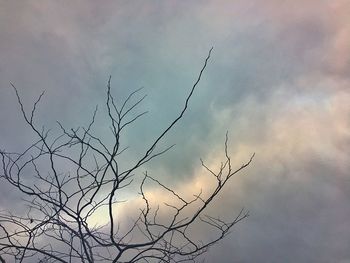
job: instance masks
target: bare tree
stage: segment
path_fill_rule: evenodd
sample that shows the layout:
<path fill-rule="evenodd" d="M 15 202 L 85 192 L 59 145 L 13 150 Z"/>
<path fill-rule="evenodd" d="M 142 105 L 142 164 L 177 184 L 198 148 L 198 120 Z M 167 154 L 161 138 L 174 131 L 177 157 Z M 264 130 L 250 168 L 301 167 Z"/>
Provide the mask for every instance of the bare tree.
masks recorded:
<path fill-rule="evenodd" d="M 228 138 L 227 133 L 224 148 L 225 159 L 216 171 L 210 168 L 202 161 L 202 165 L 215 182 L 210 194 L 194 193 L 189 198 L 169 187 L 158 178 L 140 170 L 147 163 L 168 151 L 173 146 L 161 148 L 160 142 L 182 117 L 188 108 L 189 102 L 201 78 L 211 54 L 211 49 L 199 74 L 187 97 L 179 114 L 150 145 L 136 162 L 126 169 L 121 169 L 120 158 L 127 149 L 122 147 L 121 141 L 124 130 L 147 112 L 134 113 L 145 97 L 140 95 L 140 90 L 133 91 L 121 105 L 117 105 L 111 93 L 111 77 L 107 83 L 106 114 L 110 123 L 110 129 L 114 141 L 105 142 L 93 132 L 97 110 L 97 106 L 88 126 L 74 129 L 67 129 L 58 121 L 59 135 L 54 135 L 46 128 L 39 128 L 35 121 L 35 112 L 44 92 L 40 95 L 30 111 L 26 111 L 17 89 L 12 83 L 22 115 L 37 139 L 22 152 L 15 153 L 0 149 L 2 166 L 0 178 L 21 194 L 27 208 L 26 212 L 14 214 L 6 211 L 0 211 L 0 261 L 21 262 L 194 262 L 213 245 L 226 236 L 234 225 L 248 216 L 248 212 L 242 209 L 229 222 L 207 214 L 207 209 L 232 177 L 250 164 L 255 154 L 238 169 L 234 169 L 228 151 Z M 139 196 L 142 201 L 137 214 L 127 218 L 118 216 L 117 208 L 121 200 L 118 199 L 121 192 L 133 187 L 138 182 Z M 171 197 L 172 202 L 159 202 L 155 204 L 149 197 L 146 185 L 151 183 L 161 189 Z M 202 224 L 215 231 L 215 236 L 208 240 L 198 239 L 192 235 L 193 228 L 198 224 Z M 89 219 L 101 210 L 106 211 L 107 223 L 96 225 L 89 224 Z M 128 220 L 122 227 L 120 220 Z M 28 175 L 33 176 L 28 181 Z"/>

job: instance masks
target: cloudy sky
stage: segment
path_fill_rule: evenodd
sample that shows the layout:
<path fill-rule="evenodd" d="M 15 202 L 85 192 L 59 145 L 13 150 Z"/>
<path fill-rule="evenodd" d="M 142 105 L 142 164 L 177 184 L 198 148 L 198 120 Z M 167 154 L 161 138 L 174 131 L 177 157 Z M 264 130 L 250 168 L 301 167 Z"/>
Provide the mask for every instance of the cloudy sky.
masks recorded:
<path fill-rule="evenodd" d="M 214 212 L 223 216 L 234 215 L 242 206 L 250 211 L 250 217 L 238 225 L 231 235 L 208 253 L 207 262 L 240 262 L 244 263 L 281 262 L 350 263 L 350 150 L 350 2 L 346 0 L 265 0 L 143 1 L 10 1 L 0 0 L 0 148 L 16 150 L 29 143 L 32 136 L 23 123 L 10 82 L 14 83 L 22 95 L 25 104 L 28 108 L 43 89 L 46 93 L 37 115 L 38 122 L 47 127 L 55 127 L 55 120 L 61 120 L 66 126 L 75 127 L 87 123 L 96 104 L 103 105 L 108 77 L 112 76 L 113 92 L 118 100 L 141 86 L 148 96 L 142 107 L 150 112 L 124 137 L 136 157 L 179 111 L 186 95 L 194 82 L 210 48 L 214 47 L 211 59 L 184 119 L 166 139 L 169 144 L 176 143 L 176 147 L 165 156 L 150 164 L 147 168 L 180 191 L 196 186 L 205 188 L 208 182 L 200 165 L 199 157 L 214 167 L 220 164 L 226 130 L 229 130 L 229 150 L 238 168 L 255 151 L 256 156 L 251 166 L 235 177 L 218 201 Z M 16 194 L 1 180 L 0 191 L 0 208 L 11 209 Z"/>

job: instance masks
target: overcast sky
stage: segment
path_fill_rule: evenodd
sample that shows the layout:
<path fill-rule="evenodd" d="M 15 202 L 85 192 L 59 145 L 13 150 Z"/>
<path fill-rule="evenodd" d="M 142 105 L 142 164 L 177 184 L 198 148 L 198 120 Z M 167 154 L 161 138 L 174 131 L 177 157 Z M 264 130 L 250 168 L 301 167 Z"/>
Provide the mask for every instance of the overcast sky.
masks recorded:
<path fill-rule="evenodd" d="M 10 82 L 14 83 L 22 95 L 25 104 L 28 108 L 43 89 L 46 93 L 37 115 L 38 122 L 47 127 L 55 127 L 55 121 L 60 120 L 67 126 L 75 127 L 87 123 L 96 104 L 103 105 L 108 77 L 112 76 L 113 92 L 118 100 L 141 86 L 148 97 L 142 107 L 150 112 L 124 138 L 137 155 L 176 115 L 199 72 L 210 48 L 214 47 L 211 59 L 184 119 L 166 139 L 169 144 L 176 143 L 176 147 L 165 156 L 149 165 L 148 169 L 177 189 L 189 189 L 206 186 L 207 181 L 199 161 L 200 157 L 213 166 L 220 164 L 226 130 L 229 130 L 229 150 L 238 167 L 255 152 L 256 156 L 252 164 L 232 181 L 217 203 L 214 213 L 224 216 L 233 215 L 243 207 L 250 211 L 250 217 L 238 225 L 227 239 L 208 252 L 207 262 L 233 262 L 256 263 L 267 262 L 350 263 L 350 63 L 350 2 L 346 0 L 275 0 L 140 1 L 0 1 L 0 148 L 18 149 L 30 142 L 32 135 L 24 127 Z M 11 209 L 15 193 L 1 180 L 0 191 L 0 208 Z"/>

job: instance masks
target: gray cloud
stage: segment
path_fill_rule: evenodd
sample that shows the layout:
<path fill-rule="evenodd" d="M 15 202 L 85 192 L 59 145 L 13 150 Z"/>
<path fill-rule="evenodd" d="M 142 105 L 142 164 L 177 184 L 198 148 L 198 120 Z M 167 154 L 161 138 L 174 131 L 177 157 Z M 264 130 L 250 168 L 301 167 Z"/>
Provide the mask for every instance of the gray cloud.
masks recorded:
<path fill-rule="evenodd" d="M 331 3 L 315 1 L 293 1 L 281 2 L 271 0 L 263 2 L 227 1 L 183 2 L 105 1 L 103 5 L 91 1 L 60 4 L 51 1 L 44 4 L 11 2 L 3 3 L 0 12 L 0 124 L 0 147 L 19 149 L 33 138 L 31 133 L 25 132 L 14 95 L 9 86 L 10 80 L 18 87 L 28 108 L 44 88 L 47 92 L 37 114 L 38 122 L 53 127 L 56 120 L 62 120 L 68 127 L 88 123 L 95 104 L 104 105 L 106 80 L 111 73 L 113 91 L 119 101 L 131 91 L 143 86 L 148 97 L 143 106 L 150 113 L 126 134 L 125 141 L 131 146 L 130 159 L 135 158 L 178 112 L 185 96 L 192 85 L 210 47 L 214 45 L 213 56 L 191 103 L 190 109 L 183 120 L 167 138 L 168 144 L 177 143 L 176 149 L 148 166 L 149 171 L 180 188 L 190 184 L 197 173 L 199 156 L 211 162 L 222 152 L 225 131 L 230 130 L 230 150 L 238 166 L 254 152 L 258 154 L 252 166 L 232 183 L 212 212 L 225 214 L 243 206 L 251 211 L 251 217 L 237 226 L 232 235 L 208 254 L 207 262 L 348 262 L 350 258 L 346 245 L 350 242 L 347 219 L 350 215 L 348 207 L 349 169 L 348 147 L 350 139 L 349 76 L 349 44 L 347 4 L 344 0 Z M 13 193 L 7 194 L 7 186 L 1 182 L 0 207 L 12 207 Z M 96 130 L 101 135 L 105 130 L 102 111 Z"/>

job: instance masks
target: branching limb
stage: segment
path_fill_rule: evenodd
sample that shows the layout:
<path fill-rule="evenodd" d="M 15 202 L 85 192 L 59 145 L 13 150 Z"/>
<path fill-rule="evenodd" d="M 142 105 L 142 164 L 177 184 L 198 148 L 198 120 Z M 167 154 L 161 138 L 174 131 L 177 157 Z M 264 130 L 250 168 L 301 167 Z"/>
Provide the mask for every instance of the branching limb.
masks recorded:
<path fill-rule="evenodd" d="M 174 189 L 157 177 L 144 172 L 144 176 L 140 177 L 140 168 L 169 151 L 174 145 L 158 149 L 159 144 L 183 117 L 206 68 L 212 53 L 211 47 L 198 75 L 185 99 L 182 108 L 176 116 L 145 149 L 140 158 L 125 168 L 121 156 L 127 155 L 128 146 L 123 145 L 124 133 L 148 111 L 139 111 L 139 107 L 147 96 L 141 94 L 143 89 L 138 89 L 130 93 L 121 104 L 116 103 L 111 91 L 111 76 L 108 81 L 105 104 L 105 116 L 108 120 L 112 139 L 106 139 L 95 131 L 97 113 L 104 112 L 96 106 L 87 125 L 69 129 L 58 121 L 58 133 L 37 125 L 36 112 L 45 92 L 40 94 L 29 111 L 26 111 L 18 89 L 12 84 L 22 117 L 35 138 L 32 143 L 19 152 L 11 152 L 0 148 L 0 179 L 24 198 L 21 209 L 15 213 L 0 211 L 0 263 L 9 262 L 82 262 L 86 263 L 101 262 L 129 263 L 136 262 L 194 262 L 213 245 L 226 236 L 237 223 L 248 217 L 248 212 L 243 209 L 230 219 L 225 220 L 217 216 L 208 214 L 208 209 L 233 176 L 249 166 L 254 157 L 254 153 L 247 162 L 235 170 L 228 149 L 228 134 L 226 133 L 224 149 L 224 161 L 218 165 L 218 170 L 209 168 L 201 159 L 202 166 L 214 180 L 213 189 L 205 195 L 202 190 L 191 195 Z M 196 237 L 194 229 L 199 225 L 216 233 L 212 239 L 202 240 Z M 126 212 L 130 217 L 118 214 L 118 206 L 123 202 L 128 202 L 131 211 L 135 203 L 141 205 L 135 214 Z M 130 192 L 136 188 L 135 183 L 139 183 L 139 199 L 122 201 L 120 195 L 124 192 Z M 159 189 L 169 197 L 167 200 L 154 200 L 149 196 L 153 189 Z"/>

